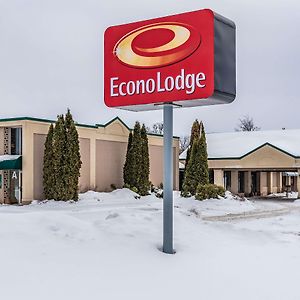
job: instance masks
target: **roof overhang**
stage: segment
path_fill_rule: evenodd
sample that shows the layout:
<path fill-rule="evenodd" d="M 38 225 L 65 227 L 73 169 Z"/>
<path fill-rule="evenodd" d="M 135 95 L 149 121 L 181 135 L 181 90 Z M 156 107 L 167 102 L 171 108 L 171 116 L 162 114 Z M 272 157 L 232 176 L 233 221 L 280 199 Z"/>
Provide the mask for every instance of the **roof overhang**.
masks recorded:
<path fill-rule="evenodd" d="M 21 170 L 22 168 L 22 156 L 20 155 L 0 155 L 0 170 Z"/>

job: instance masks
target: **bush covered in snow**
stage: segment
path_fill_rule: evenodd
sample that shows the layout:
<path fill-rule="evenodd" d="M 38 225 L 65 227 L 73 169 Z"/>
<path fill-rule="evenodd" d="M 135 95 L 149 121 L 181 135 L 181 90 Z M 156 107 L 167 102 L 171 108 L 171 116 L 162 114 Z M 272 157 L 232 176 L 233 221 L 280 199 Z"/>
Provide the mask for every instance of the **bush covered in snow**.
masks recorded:
<path fill-rule="evenodd" d="M 199 184 L 197 188 L 196 194 L 195 197 L 197 200 L 201 200 L 213 198 L 218 198 L 218 196 L 224 197 L 225 195 L 225 190 L 223 187 L 215 185 L 216 184 L 203 184 L 205 185 Z"/>

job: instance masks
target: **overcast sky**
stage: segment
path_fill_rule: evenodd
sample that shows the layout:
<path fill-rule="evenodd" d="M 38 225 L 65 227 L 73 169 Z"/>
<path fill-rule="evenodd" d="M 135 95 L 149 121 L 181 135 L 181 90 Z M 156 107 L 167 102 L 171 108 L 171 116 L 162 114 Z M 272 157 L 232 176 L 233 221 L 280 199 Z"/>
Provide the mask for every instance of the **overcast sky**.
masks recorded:
<path fill-rule="evenodd" d="M 198 118 L 204 121 L 208 132 L 232 131 L 237 124 L 239 117 L 247 114 L 254 118 L 256 124 L 263 129 L 300 128 L 300 98 L 299 94 L 300 76 L 300 40 L 299 36 L 300 22 L 300 2 L 295 0 L 276 1 L 260 0 L 217 0 L 203 1 L 187 0 L 183 1 L 167 0 L 124 0 L 120 1 L 86 0 L 0 0 L 0 117 L 29 116 L 47 118 L 55 118 L 58 113 L 63 113 L 69 106 L 77 121 L 90 124 L 106 122 L 118 115 L 131 127 L 136 119 L 149 125 L 162 120 L 162 111 L 136 113 L 106 108 L 103 102 L 103 86 L 102 82 L 103 66 L 103 33 L 106 27 L 113 25 L 205 8 L 209 8 L 235 21 L 237 28 L 237 97 L 233 104 L 204 107 L 177 109 L 174 114 L 174 134 L 179 135 L 187 134 L 194 119 Z"/>

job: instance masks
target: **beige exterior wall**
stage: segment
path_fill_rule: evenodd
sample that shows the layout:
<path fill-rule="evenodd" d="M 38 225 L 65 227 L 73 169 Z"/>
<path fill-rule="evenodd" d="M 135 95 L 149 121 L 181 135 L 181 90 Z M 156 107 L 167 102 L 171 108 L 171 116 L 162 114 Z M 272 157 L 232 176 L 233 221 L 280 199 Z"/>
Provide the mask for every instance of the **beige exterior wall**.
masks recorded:
<path fill-rule="evenodd" d="M 123 167 L 125 160 L 129 130 L 118 118 L 105 126 L 90 126 L 78 125 L 77 128 L 80 140 L 80 146 L 82 165 L 79 186 L 80 191 L 85 191 L 89 189 L 94 189 L 100 191 L 107 191 L 111 190 L 110 184 L 114 184 L 118 187 L 123 187 Z M 43 199 L 42 175 L 44 144 L 50 123 L 46 121 L 24 120 L 18 121 L 9 121 L 0 123 L 0 140 L 3 141 L 2 134 L 4 127 L 22 126 L 22 142 L 22 203 L 29 203 L 34 199 Z M 162 161 L 163 147 L 163 137 L 149 134 L 150 174 L 150 181 L 156 184 L 162 183 L 163 169 Z M 179 140 L 174 138 L 173 142 L 174 160 L 174 189 L 179 189 L 179 171 L 178 166 L 179 158 Z M 0 142 L 0 156 L 2 150 Z M 1 188 L 0 190 L 0 199 L 1 197 Z"/>
<path fill-rule="evenodd" d="M 79 138 L 80 146 L 80 150 L 82 165 L 81 164 L 79 183 L 79 191 L 82 192 L 86 191 L 91 188 L 90 187 L 90 170 L 91 166 L 90 164 L 91 160 L 90 155 L 90 139 L 86 138 Z"/>
<path fill-rule="evenodd" d="M 266 196 L 268 193 L 268 189 L 267 176 L 267 172 L 260 172 L 260 193 L 262 196 Z"/>
<path fill-rule="evenodd" d="M 149 147 L 149 156 L 151 157 L 150 170 L 150 180 L 155 186 L 159 186 L 159 184 L 163 182 L 163 172 L 159 173 L 155 171 L 158 169 L 164 170 L 163 169 L 163 146 L 153 145 Z"/>
<path fill-rule="evenodd" d="M 282 173 L 280 172 L 278 173 L 277 174 L 277 185 L 278 183 L 277 188 L 278 186 L 277 192 L 282 192 Z M 298 191 L 300 192 L 300 188 Z"/>
<path fill-rule="evenodd" d="M 282 152 L 268 145 L 263 147 L 241 159 L 227 159 L 209 160 L 209 168 L 216 169 L 274 169 L 279 168 L 284 169 L 295 168 L 300 167 L 300 160 L 294 158 L 289 155 Z"/>
<path fill-rule="evenodd" d="M 224 187 L 224 171 L 220 169 L 215 169 L 214 172 L 214 184 L 216 184 L 216 185 Z"/>
<path fill-rule="evenodd" d="M 251 171 L 246 171 L 245 174 L 245 194 L 250 194 L 251 192 L 252 179 L 251 178 Z"/>
<path fill-rule="evenodd" d="M 42 199 L 44 198 L 43 193 L 43 164 L 44 144 L 46 139 L 46 135 L 44 134 L 34 134 L 34 148 L 33 152 L 34 162 L 34 172 L 33 176 L 34 180 L 34 199 Z"/>
<path fill-rule="evenodd" d="M 235 170 L 231 172 L 231 189 L 232 193 L 237 194 L 238 192 L 238 172 L 239 171 Z"/>
<path fill-rule="evenodd" d="M 127 147 L 127 143 L 123 142 L 118 142 L 98 140 L 96 142 L 96 190 L 101 191 L 111 191 L 111 184 L 115 185 L 119 188 L 123 186 L 123 168 L 125 161 Z"/>

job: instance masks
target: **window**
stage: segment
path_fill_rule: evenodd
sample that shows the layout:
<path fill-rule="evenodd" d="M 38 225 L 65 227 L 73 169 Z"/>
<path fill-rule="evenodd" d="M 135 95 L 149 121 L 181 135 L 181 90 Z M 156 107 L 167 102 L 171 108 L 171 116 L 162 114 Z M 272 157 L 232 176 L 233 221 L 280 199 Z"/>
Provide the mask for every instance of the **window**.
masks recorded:
<path fill-rule="evenodd" d="M 11 128 L 11 154 L 14 155 L 21 155 L 22 153 L 22 129 L 20 128 Z"/>
<path fill-rule="evenodd" d="M 0 174 L 0 189 L 2 189 L 2 174 Z"/>

